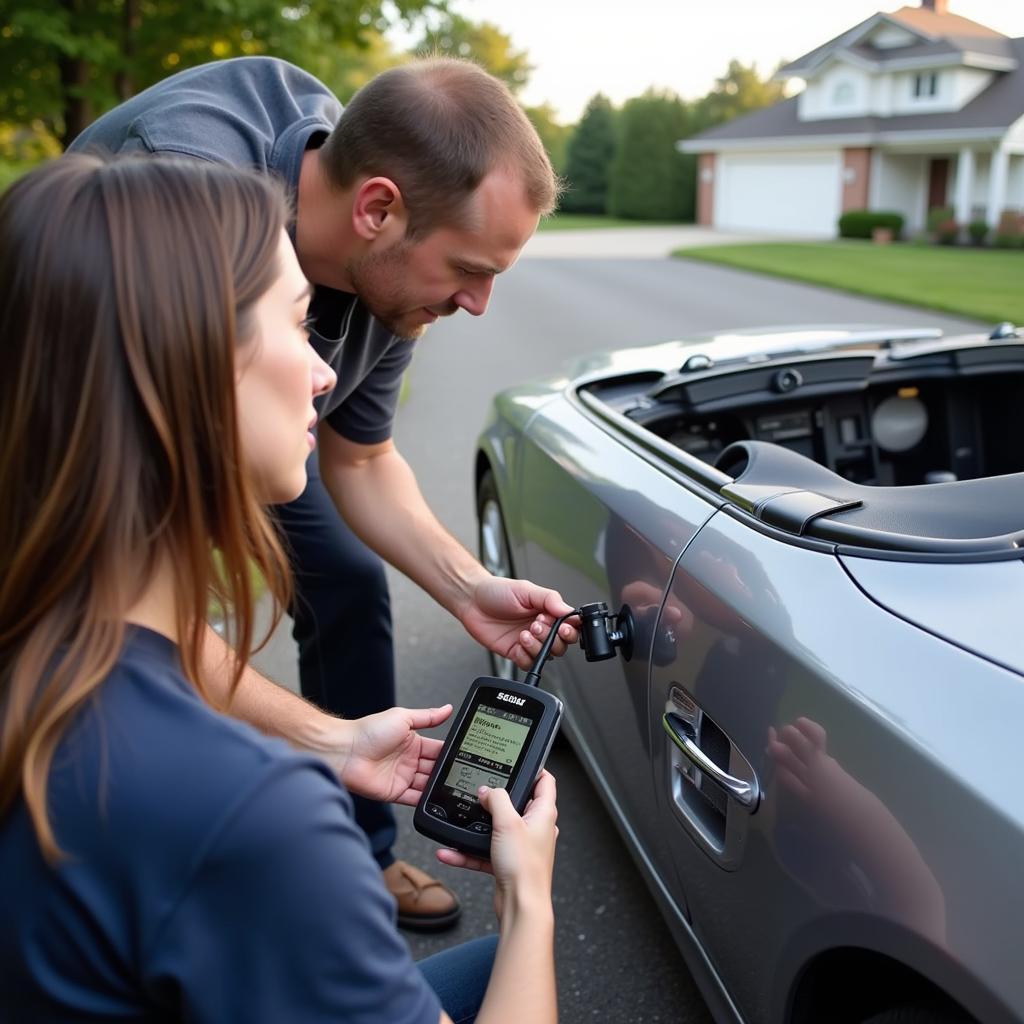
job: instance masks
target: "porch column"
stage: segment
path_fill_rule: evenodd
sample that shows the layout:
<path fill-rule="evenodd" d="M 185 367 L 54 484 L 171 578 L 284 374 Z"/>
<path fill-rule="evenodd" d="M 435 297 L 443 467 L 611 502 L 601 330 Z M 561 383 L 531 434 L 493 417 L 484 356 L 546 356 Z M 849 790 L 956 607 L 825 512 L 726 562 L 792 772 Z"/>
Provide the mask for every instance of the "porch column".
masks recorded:
<path fill-rule="evenodd" d="M 966 147 L 960 150 L 958 158 L 954 216 L 956 221 L 961 225 L 965 226 L 972 220 L 972 200 L 975 171 L 975 160 L 973 150 Z"/>
<path fill-rule="evenodd" d="M 1006 197 L 1009 157 L 1008 151 L 999 145 L 992 154 L 990 170 L 990 183 L 986 219 L 991 228 L 995 229 L 998 225 L 1000 216 L 1006 204 Z"/>

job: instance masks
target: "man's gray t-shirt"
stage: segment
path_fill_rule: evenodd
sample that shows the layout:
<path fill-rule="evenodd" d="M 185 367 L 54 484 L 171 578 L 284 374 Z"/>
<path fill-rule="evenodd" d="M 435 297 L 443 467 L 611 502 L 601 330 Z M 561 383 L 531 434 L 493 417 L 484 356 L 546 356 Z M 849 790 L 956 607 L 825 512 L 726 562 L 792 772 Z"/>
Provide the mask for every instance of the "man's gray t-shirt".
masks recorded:
<path fill-rule="evenodd" d="M 287 62 L 267 57 L 246 57 L 204 65 L 178 73 L 139 94 L 98 119 L 75 140 L 70 149 L 171 154 L 268 172 L 280 178 L 296 199 L 302 158 L 307 149 L 319 146 L 341 116 L 342 107 L 332 93 L 314 77 Z M 346 439 L 368 445 L 390 438 L 402 375 L 412 356 L 413 342 L 399 339 L 376 321 L 357 296 L 317 285 L 309 311 L 315 322 L 310 338 L 319 354 L 337 373 L 337 387 L 316 402 L 321 418 Z"/>

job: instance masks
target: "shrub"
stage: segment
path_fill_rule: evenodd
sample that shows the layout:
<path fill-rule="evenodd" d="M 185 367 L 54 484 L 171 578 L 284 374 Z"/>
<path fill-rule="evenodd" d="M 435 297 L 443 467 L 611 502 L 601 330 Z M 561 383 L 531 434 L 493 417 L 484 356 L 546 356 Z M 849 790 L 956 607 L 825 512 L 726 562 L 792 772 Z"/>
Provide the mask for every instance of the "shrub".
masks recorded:
<path fill-rule="evenodd" d="M 936 240 L 939 244 L 948 245 L 955 244 L 959 237 L 960 226 L 955 219 L 952 218 L 939 221 L 935 224 L 934 233 Z"/>
<path fill-rule="evenodd" d="M 978 219 L 971 222 L 968 226 L 968 231 L 973 243 L 980 246 L 984 243 L 989 231 L 989 225 L 983 220 Z"/>
<path fill-rule="evenodd" d="M 1006 209 L 1001 213 L 997 228 L 998 233 L 1003 234 L 1020 234 L 1024 233 L 1024 215 L 1014 210 Z"/>
<path fill-rule="evenodd" d="M 1000 216 L 994 240 L 996 245 L 1001 248 L 1024 248 L 1024 215 L 1011 210 L 1004 210 Z"/>
<path fill-rule="evenodd" d="M 838 224 L 840 237 L 870 239 L 873 231 L 876 227 L 890 228 L 894 238 L 899 238 L 903 229 L 904 219 L 902 215 L 896 212 L 884 211 L 857 210 L 845 212 L 840 218 Z"/>
<path fill-rule="evenodd" d="M 953 209 L 949 207 L 933 207 L 928 212 L 926 224 L 928 233 L 934 236 L 938 234 L 939 225 L 954 220 L 955 216 Z"/>

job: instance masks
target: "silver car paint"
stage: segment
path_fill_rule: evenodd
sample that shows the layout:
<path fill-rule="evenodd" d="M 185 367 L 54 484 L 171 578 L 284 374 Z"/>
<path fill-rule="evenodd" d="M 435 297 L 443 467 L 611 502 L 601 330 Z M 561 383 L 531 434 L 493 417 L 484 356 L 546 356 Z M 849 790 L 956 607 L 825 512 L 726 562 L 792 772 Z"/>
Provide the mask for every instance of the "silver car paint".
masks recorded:
<path fill-rule="evenodd" d="M 534 521 L 523 523 L 521 562 L 532 578 L 547 580 L 575 604 L 601 598 L 615 609 L 632 597 L 631 604 L 649 606 L 647 630 L 637 640 L 637 655 L 627 664 L 617 659 L 588 666 L 572 658 L 557 675 L 564 698 L 573 703 L 578 727 L 585 732 L 594 751 L 608 766 L 608 779 L 616 793 L 636 802 L 639 815 L 655 814 L 655 804 L 645 777 L 649 751 L 646 717 L 647 658 L 642 651 L 648 645 L 661 598 L 679 554 L 713 511 L 651 466 L 640 465 L 630 452 L 607 445 L 607 435 L 564 403 L 554 403 L 532 422 L 529 443 L 523 446 L 519 480 L 526 502 L 545 506 L 544 530 Z M 628 490 L 619 483 L 625 473 L 632 474 L 632 485 Z M 549 458 L 552 450 L 560 452 L 559 460 Z"/>
<path fill-rule="evenodd" d="M 669 832 L 679 886 L 687 901 L 696 931 L 750 1022 L 783 1020 L 788 990 L 799 966 L 830 947 L 859 946 L 893 957 L 934 981 L 984 1021 L 1012 1021 L 1024 1003 L 1024 979 L 1017 967 L 1024 894 L 1019 884 L 1023 803 L 1020 794 L 1019 722 L 1024 721 L 1024 680 L 890 615 L 855 588 L 836 557 L 795 547 L 754 531 L 738 519 L 719 512 L 688 548 L 673 579 L 668 601 L 689 611 L 693 622 L 673 665 L 651 669 L 651 736 L 672 685 L 686 690 L 750 760 L 766 792 L 755 815 L 728 807 L 751 830 L 740 865 L 727 874 L 670 812 L 666 741 L 656 750 L 653 782 Z M 825 746 L 806 758 L 801 779 L 784 779 L 768 751 L 770 728 L 778 733 L 800 719 L 815 723 Z"/>
<path fill-rule="evenodd" d="M 903 563 L 847 556 L 842 559 L 846 569 L 867 594 L 897 615 L 984 657 L 1024 674 L 1024 648 L 1022 631 L 1024 564 L 1019 560 L 975 564 Z"/>

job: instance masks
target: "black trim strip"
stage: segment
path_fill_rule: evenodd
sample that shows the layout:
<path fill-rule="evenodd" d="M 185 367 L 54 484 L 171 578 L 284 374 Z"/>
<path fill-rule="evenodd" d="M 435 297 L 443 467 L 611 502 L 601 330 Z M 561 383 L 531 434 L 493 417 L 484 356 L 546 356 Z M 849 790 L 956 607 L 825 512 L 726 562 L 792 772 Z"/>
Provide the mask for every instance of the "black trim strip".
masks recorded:
<path fill-rule="evenodd" d="M 718 492 L 726 485 L 733 482 L 733 478 L 687 454 L 623 415 L 611 409 L 599 399 L 583 388 L 569 388 L 569 397 L 575 397 L 583 406 L 615 431 L 626 436 L 647 454 L 656 456 L 662 468 L 667 465 L 694 483 L 712 492 L 717 505 L 723 504 L 725 500 Z"/>

